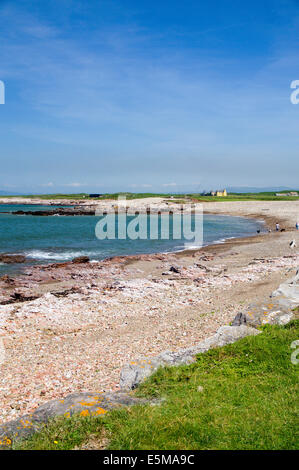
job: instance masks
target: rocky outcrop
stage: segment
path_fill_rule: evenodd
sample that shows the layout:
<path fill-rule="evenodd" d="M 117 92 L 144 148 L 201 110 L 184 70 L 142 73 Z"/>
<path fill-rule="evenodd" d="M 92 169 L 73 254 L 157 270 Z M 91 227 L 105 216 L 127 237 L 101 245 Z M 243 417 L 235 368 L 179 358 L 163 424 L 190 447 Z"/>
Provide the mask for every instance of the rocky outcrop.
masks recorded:
<path fill-rule="evenodd" d="M 0 263 L 9 264 L 19 263 L 23 263 L 26 261 L 26 257 L 22 255 L 6 254 L 0 254 Z"/>
<path fill-rule="evenodd" d="M 35 412 L 31 415 L 26 415 L 19 419 L 10 422 L 4 425 L 0 426 L 0 449 L 9 446 L 14 438 L 25 438 L 34 433 L 40 430 L 42 425 L 46 423 L 51 419 L 55 417 L 62 416 L 69 418 L 76 413 L 82 417 L 93 416 L 99 416 L 103 415 L 109 410 L 124 406 L 129 406 L 146 402 L 146 400 L 133 397 L 126 393 L 121 392 L 109 393 L 77 393 L 69 395 L 63 399 L 50 401 L 37 408 Z"/>
<path fill-rule="evenodd" d="M 153 358 L 146 358 L 139 360 L 133 361 L 122 368 L 120 378 L 120 388 L 126 390 L 134 389 L 161 366 L 175 366 L 194 362 L 196 355 L 207 351 L 212 348 L 219 347 L 232 343 L 240 339 L 250 335 L 256 335 L 261 332 L 253 328 L 242 325 L 240 326 L 223 326 L 211 337 L 199 343 L 193 347 L 185 349 L 181 349 L 176 352 L 165 351 Z"/>
<path fill-rule="evenodd" d="M 88 263 L 90 260 L 88 256 L 79 256 L 81 257 L 77 257 L 72 260 L 72 262 L 73 264 Z"/>
<path fill-rule="evenodd" d="M 73 216 L 78 215 L 83 216 L 81 215 L 94 216 L 95 214 L 95 210 L 93 209 L 81 207 L 79 208 L 63 208 L 44 210 L 29 211 L 20 210 L 12 212 L 13 215 L 21 215 L 42 216 Z"/>
<path fill-rule="evenodd" d="M 296 273 L 295 277 L 281 284 L 277 290 L 273 292 L 271 297 L 275 299 L 283 308 L 296 308 L 299 304 L 299 268 Z"/>

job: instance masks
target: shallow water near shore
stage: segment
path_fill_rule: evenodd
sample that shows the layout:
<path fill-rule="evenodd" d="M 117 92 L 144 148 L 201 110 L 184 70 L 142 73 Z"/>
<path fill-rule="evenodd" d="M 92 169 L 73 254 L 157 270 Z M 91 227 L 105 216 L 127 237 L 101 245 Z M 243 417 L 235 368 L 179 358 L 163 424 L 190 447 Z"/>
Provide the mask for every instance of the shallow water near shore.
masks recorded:
<path fill-rule="evenodd" d="M 26 263 L 18 265 L 0 265 L 0 274 L 19 272 L 27 265 L 69 261 L 78 256 L 87 256 L 92 260 L 99 260 L 114 256 L 148 253 L 169 252 L 178 251 L 184 249 L 185 239 L 161 239 L 161 228 L 159 224 L 159 239 L 135 240 L 98 240 L 95 235 L 95 228 L 99 218 L 92 216 L 50 216 L 14 215 L 6 212 L 21 210 L 45 210 L 53 208 L 48 206 L 1 205 L 0 210 L 0 253 L 23 254 L 27 257 Z M 266 231 L 262 222 L 250 219 L 220 215 L 203 215 L 203 244 L 220 243 L 230 238 L 251 236 L 256 234 L 257 230 Z M 128 223 L 135 217 L 128 217 Z"/>

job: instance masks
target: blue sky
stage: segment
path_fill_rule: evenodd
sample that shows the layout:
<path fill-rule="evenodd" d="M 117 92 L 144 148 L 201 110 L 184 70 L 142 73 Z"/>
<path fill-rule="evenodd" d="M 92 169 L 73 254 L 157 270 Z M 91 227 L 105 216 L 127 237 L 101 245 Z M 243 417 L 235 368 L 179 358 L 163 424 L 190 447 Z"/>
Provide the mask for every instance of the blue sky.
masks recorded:
<path fill-rule="evenodd" d="M 6 86 L 6 104 L 0 106 L 0 150 L 1 160 L 0 189 L 15 192 L 68 192 L 129 190 L 134 191 L 178 191 L 207 189 L 225 186 L 278 186 L 299 187 L 298 174 L 299 107 L 290 103 L 290 82 L 299 78 L 299 0 L 281 0 L 241 2 L 237 0 L 196 1 L 166 0 L 162 2 L 145 0 L 75 1 L 68 0 L 6 1 L 0 2 L 0 78 Z"/>

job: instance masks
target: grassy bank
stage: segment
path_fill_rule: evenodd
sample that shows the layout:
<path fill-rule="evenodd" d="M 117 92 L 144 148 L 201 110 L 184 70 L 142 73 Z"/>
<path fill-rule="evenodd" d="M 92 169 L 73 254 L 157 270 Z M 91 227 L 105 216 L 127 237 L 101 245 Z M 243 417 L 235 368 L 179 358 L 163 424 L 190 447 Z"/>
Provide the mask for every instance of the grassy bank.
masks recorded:
<path fill-rule="evenodd" d="M 203 196 L 197 194 L 193 194 L 187 195 L 193 199 L 204 202 L 221 201 L 250 201 L 254 200 L 259 201 L 289 201 L 298 200 L 299 197 L 293 196 L 276 196 L 274 192 L 263 192 L 259 193 L 228 193 L 227 197 L 223 197 Z"/>
<path fill-rule="evenodd" d="M 274 326 L 265 327 L 262 334 L 256 337 L 248 337 L 232 345 L 210 351 L 198 356 L 197 362 L 188 366 L 161 369 L 138 389 L 138 395 L 150 398 L 164 397 L 160 405 L 135 406 L 110 412 L 102 418 L 88 418 L 77 417 L 56 419 L 46 426 L 43 431 L 24 442 L 15 444 L 16 449 L 71 449 L 75 447 L 119 449 L 297 449 L 299 441 L 296 424 L 298 424 L 298 365 L 291 363 L 291 343 L 299 338 L 299 321 L 297 320 L 284 327 Z"/>

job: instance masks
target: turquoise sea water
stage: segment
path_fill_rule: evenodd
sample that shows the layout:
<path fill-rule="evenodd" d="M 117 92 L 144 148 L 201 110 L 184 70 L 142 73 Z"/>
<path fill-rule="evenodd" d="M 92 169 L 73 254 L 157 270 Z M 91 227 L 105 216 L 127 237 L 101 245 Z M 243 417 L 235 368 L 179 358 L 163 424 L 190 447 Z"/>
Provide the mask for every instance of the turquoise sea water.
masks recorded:
<path fill-rule="evenodd" d="M 95 235 L 95 227 L 99 218 L 92 216 L 39 216 L 6 214 L 5 211 L 50 209 L 54 207 L 44 206 L 0 205 L 0 253 L 12 253 L 25 254 L 28 260 L 27 264 L 41 264 L 67 261 L 79 256 L 86 255 L 93 259 L 103 259 L 111 256 L 120 255 L 177 251 L 184 248 L 184 240 L 105 240 L 98 240 Z M 204 245 L 211 244 L 215 242 L 222 242 L 226 239 L 236 237 L 242 237 L 256 234 L 257 229 L 265 230 L 263 224 L 257 221 L 238 217 L 204 215 L 203 224 L 203 239 Z M 0 265 L 0 273 L 14 272 L 23 268 L 25 265 Z"/>

